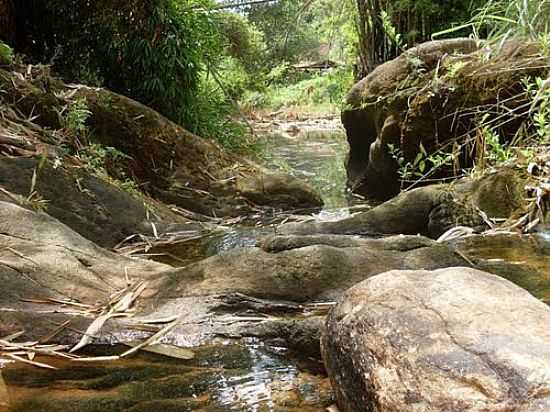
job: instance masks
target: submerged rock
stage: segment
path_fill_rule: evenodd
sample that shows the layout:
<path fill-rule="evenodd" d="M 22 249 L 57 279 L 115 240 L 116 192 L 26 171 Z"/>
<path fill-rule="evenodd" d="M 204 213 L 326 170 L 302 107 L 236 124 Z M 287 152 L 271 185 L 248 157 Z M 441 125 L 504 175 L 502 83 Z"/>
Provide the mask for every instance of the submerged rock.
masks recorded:
<path fill-rule="evenodd" d="M 347 291 L 329 316 L 322 339 L 322 352 L 342 412 L 371 411 L 495 411 L 505 410 L 542 412 L 550 409 L 550 332 L 547 326 L 550 321 L 550 308 L 507 280 L 476 270 L 458 267 L 432 271 L 392 271 L 370 278 Z"/>

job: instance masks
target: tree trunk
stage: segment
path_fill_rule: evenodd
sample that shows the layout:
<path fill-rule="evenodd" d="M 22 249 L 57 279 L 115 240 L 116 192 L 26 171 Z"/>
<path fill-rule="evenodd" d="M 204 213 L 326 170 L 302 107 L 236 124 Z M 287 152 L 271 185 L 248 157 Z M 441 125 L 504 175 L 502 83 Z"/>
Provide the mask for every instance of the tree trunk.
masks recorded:
<path fill-rule="evenodd" d="M 14 44 L 16 37 L 16 17 L 15 8 L 13 0 L 0 0 L 0 40 L 12 45 Z"/>

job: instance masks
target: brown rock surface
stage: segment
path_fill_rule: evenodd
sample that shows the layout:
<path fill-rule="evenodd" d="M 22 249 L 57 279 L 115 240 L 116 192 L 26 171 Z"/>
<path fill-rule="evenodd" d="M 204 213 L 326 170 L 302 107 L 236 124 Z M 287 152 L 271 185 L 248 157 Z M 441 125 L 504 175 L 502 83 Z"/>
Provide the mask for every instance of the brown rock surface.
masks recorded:
<path fill-rule="evenodd" d="M 430 271 L 392 271 L 370 278 L 347 291 L 329 316 L 322 339 L 322 353 L 336 392 L 341 412 L 372 411 L 545 411 L 550 409 L 550 332 L 547 326 L 550 321 L 550 308 L 522 289 L 503 279 L 477 270 L 459 267 Z"/>

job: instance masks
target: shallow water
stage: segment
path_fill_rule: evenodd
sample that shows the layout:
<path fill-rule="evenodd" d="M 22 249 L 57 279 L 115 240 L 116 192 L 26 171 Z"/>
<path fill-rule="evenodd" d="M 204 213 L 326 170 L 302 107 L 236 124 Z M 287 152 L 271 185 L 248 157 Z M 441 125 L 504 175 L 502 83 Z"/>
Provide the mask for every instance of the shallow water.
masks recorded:
<path fill-rule="evenodd" d="M 478 264 L 480 268 L 499 275 L 515 283 L 546 303 L 550 304 L 550 237 L 544 233 L 525 236 L 510 234 L 499 234 L 487 236 L 479 236 L 467 237 L 457 242 L 458 249 L 471 258 L 479 260 Z"/>
<path fill-rule="evenodd" d="M 350 194 L 346 192 L 346 180 L 345 159 L 349 148 L 344 131 L 336 129 L 319 131 L 305 130 L 295 135 L 290 135 L 280 132 L 273 132 L 263 136 L 264 148 L 261 157 L 265 165 L 269 168 L 293 175 L 310 183 L 321 195 L 325 203 L 324 210 L 325 212 L 348 207 Z"/>
<path fill-rule="evenodd" d="M 46 370 L 23 364 L 9 364 L 0 370 L 9 391 L 9 407 L 3 410 L 16 412 L 23 411 L 45 412 L 64 411 L 95 412 L 118 411 L 252 411 L 318 411 L 331 402 L 330 388 L 327 379 L 313 371 L 309 372 L 300 369 L 295 361 L 277 354 L 275 348 L 269 349 L 257 343 L 236 344 L 229 341 L 194 349 L 196 358 L 188 361 L 175 360 L 155 355 L 141 353 L 133 358 L 116 361 L 86 364 L 49 358 L 39 358 L 57 367 L 55 371 Z M 95 348 L 95 354 L 118 353 L 124 348 L 112 347 Z"/>

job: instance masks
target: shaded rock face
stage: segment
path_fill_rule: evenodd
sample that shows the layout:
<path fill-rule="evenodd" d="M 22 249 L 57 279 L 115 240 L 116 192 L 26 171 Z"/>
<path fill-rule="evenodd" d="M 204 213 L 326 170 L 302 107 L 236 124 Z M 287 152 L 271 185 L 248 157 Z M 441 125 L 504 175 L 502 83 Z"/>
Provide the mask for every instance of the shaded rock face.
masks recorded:
<path fill-rule="evenodd" d="M 487 227 L 478 210 L 483 211 L 490 218 L 508 218 L 517 210 L 522 208 L 525 204 L 523 193 L 525 181 L 521 175 L 512 170 L 502 169 L 496 173 L 487 175 L 478 180 L 464 179 L 449 185 L 436 185 L 414 189 L 400 194 L 394 198 L 371 209 L 337 221 L 329 222 L 313 222 L 293 223 L 280 226 L 277 230 L 284 234 L 311 235 L 316 233 L 369 235 L 384 234 L 405 234 L 409 235 L 420 234 L 433 238 L 437 238 L 451 228 L 458 226 L 466 226 L 483 231 Z"/>
<path fill-rule="evenodd" d="M 274 174 L 267 174 L 269 175 L 252 176 L 248 178 L 243 178 L 237 181 L 237 190 L 239 194 L 254 203 L 263 206 L 270 206 L 276 208 L 288 208 L 288 205 L 294 205 L 297 210 L 302 209 L 320 208 L 323 204 L 321 197 L 310 187 L 304 182 L 288 175 Z"/>
<path fill-rule="evenodd" d="M 103 247 L 111 248 L 128 236 L 138 233 L 147 234 L 151 233 L 151 222 L 188 223 L 185 219 L 173 213 L 166 207 L 151 200 L 139 199 L 111 184 L 94 176 L 82 169 L 69 167 L 70 165 L 54 168 L 50 162 L 43 163 L 35 158 L 14 158 L 0 157 L 0 186 L 15 194 L 27 197 L 32 184 L 33 174 L 36 173 L 36 181 L 34 187 L 35 196 L 46 202 L 44 205 L 46 212 L 88 239 Z"/>
<path fill-rule="evenodd" d="M 545 411 L 550 409 L 550 332 L 546 325 L 550 322 L 550 308 L 525 291 L 505 280 L 483 272 L 466 268 L 449 268 L 435 271 L 392 271 L 370 278 L 347 291 L 328 317 L 322 340 L 322 353 L 337 396 L 339 408 L 344 412 L 369 411 Z"/>
<path fill-rule="evenodd" d="M 8 70 L 0 69 L 0 85 L 6 92 L 6 104 L 34 119 L 33 129 L 41 142 L 43 155 L 52 155 L 52 147 L 60 144 L 50 129 L 58 130 L 62 129 L 59 112 L 76 99 L 85 99 L 90 115 L 86 122 L 90 132 L 83 144 L 92 143 L 114 148 L 127 155 L 105 165 L 110 176 L 123 181 L 129 178 L 138 184 L 142 191 L 167 204 L 173 204 L 200 214 L 219 217 L 241 215 L 251 212 L 250 201 L 267 206 L 273 199 L 279 209 L 318 208 L 321 203 L 317 194 L 306 184 L 290 176 L 275 178 L 265 169 L 228 152 L 212 141 L 198 137 L 149 108 L 131 99 L 104 89 L 98 89 L 81 86 L 68 86 L 50 77 L 48 73 L 34 69 L 28 73 L 20 68 L 21 73 L 14 74 L 19 69 L 11 66 Z M 240 182 L 262 177 L 271 182 L 269 192 L 251 192 L 244 190 L 241 196 L 238 189 Z M 22 149 L 18 147 L 17 152 L 21 156 Z M 26 156 L 33 155 L 27 151 Z"/>
<path fill-rule="evenodd" d="M 471 109 L 478 106 L 491 107 L 508 120 L 501 131 L 503 136 L 513 136 L 522 120 L 506 118 L 506 114 L 526 102 L 521 96 L 524 89 L 520 79 L 531 76 L 547 77 L 547 69 L 539 62 L 544 59 L 533 46 L 509 42 L 497 51 L 491 51 L 491 59 L 487 63 L 484 58 L 490 51 L 486 49 L 479 50 L 476 42 L 470 39 L 452 39 L 425 43 L 407 51 L 397 58 L 380 66 L 353 87 L 347 99 L 349 109 L 342 112 L 342 120 L 347 132 L 350 149 L 347 165 L 348 186 L 356 192 L 375 199 L 386 200 L 397 194 L 400 188 L 397 163 L 388 145 L 392 145 L 407 162 L 413 162 L 420 151 L 420 143 L 429 154 L 448 145 L 445 152 L 451 152 L 454 138 L 461 145 L 475 129 L 476 119 Z M 476 150 L 473 144 L 466 144 L 459 150 L 461 167 L 472 165 Z M 454 176 L 453 166 L 439 168 L 430 178 Z"/>

